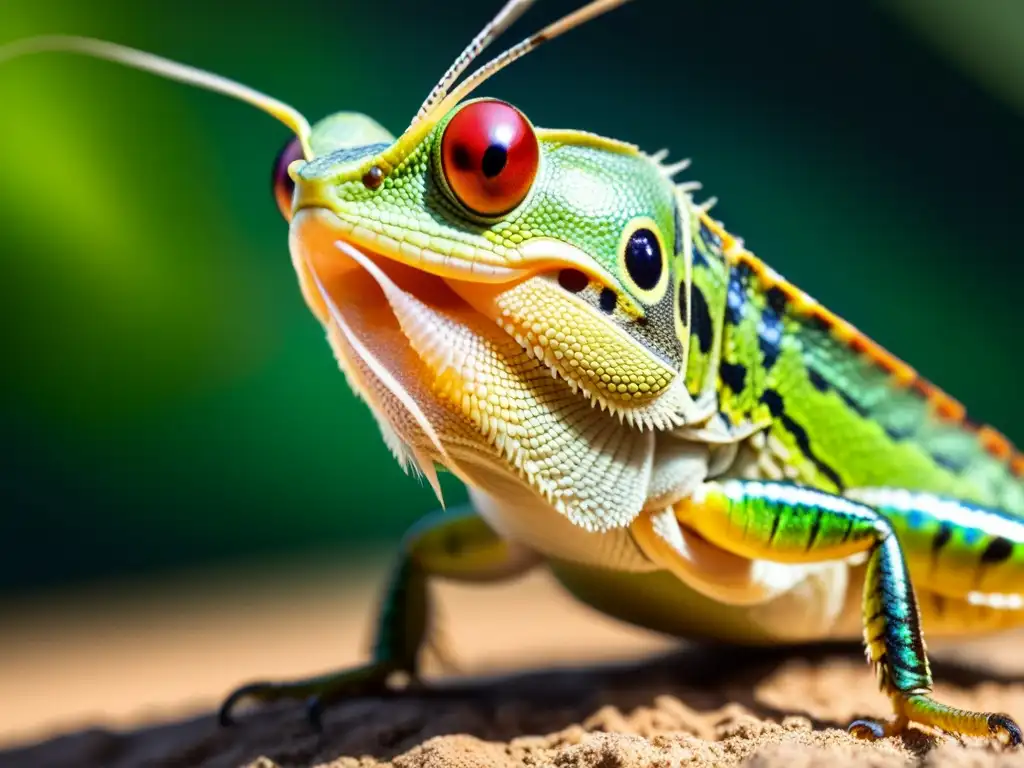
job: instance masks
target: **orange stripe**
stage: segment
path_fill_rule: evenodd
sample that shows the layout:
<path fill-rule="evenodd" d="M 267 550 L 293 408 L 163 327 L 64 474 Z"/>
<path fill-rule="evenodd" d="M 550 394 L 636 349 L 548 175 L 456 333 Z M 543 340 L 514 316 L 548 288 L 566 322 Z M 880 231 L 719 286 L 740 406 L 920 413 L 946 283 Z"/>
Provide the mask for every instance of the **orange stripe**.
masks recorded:
<path fill-rule="evenodd" d="M 966 421 L 966 408 L 958 401 L 928 381 L 922 378 L 918 378 L 913 387 L 923 395 L 938 416 L 947 421 L 959 423 Z"/>
<path fill-rule="evenodd" d="M 1009 460 L 1014 452 L 1013 447 L 1007 438 L 996 430 L 986 425 L 978 429 L 977 433 L 980 440 L 985 449 L 998 458 L 1005 460 Z"/>
<path fill-rule="evenodd" d="M 1010 460 L 1010 469 L 1013 474 L 1019 477 L 1024 477 L 1024 454 L 1019 453 L 1015 453 Z"/>

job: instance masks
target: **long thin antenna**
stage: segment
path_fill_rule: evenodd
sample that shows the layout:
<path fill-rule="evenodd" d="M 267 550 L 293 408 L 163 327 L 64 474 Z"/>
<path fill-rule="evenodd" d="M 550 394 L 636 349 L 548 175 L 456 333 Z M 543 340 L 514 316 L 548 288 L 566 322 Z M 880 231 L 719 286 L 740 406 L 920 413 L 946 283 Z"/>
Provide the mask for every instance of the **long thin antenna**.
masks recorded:
<path fill-rule="evenodd" d="M 431 107 L 427 114 L 444 113 L 465 97 L 486 80 L 505 67 L 524 56 L 544 43 L 630 1 L 631 0 L 594 0 L 588 4 L 556 21 L 507 50 L 478 69 Z"/>
<path fill-rule="evenodd" d="M 0 64 L 20 56 L 44 52 L 71 52 L 111 61 L 234 98 L 248 103 L 278 119 L 294 132 L 301 144 L 306 159 L 312 159 L 313 155 L 310 145 L 311 128 L 306 118 L 293 107 L 230 79 L 142 51 L 97 39 L 71 36 L 44 36 L 20 40 L 0 47 Z"/>
<path fill-rule="evenodd" d="M 528 8 L 534 4 L 535 0 L 509 0 L 493 19 L 487 24 L 460 54 L 431 91 L 413 119 L 412 125 L 426 115 L 437 102 L 446 95 L 448 90 L 469 65 L 485 48 L 518 20 Z"/>

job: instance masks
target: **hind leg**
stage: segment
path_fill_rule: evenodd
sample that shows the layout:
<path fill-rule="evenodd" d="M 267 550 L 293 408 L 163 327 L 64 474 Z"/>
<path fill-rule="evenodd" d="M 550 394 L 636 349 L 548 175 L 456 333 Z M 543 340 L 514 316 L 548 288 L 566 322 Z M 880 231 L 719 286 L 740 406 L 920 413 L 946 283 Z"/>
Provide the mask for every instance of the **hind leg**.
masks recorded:
<path fill-rule="evenodd" d="M 1004 735 L 1011 744 L 1020 745 L 1023 737 L 1017 724 L 1005 714 L 963 711 L 931 699 L 932 680 L 922 632 L 920 612 L 903 551 L 892 524 L 871 506 L 816 490 L 783 483 L 727 480 L 703 485 L 674 509 L 678 520 L 718 547 L 741 556 L 793 563 L 809 563 L 840 559 L 866 552 L 863 601 L 863 625 L 868 657 L 875 667 L 881 689 L 890 697 L 895 717 L 887 723 L 860 721 L 851 724 L 851 731 L 859 736 L 875 737 L 902 732 L 911 721 L 962 735 L 989 736 Z"/>

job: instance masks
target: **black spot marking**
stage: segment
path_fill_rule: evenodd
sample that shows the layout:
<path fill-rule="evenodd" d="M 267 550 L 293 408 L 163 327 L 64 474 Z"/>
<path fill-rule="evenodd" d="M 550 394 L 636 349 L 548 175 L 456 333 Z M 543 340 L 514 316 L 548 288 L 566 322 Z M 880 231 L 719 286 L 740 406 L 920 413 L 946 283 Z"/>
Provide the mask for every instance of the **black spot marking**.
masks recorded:
<path fill-rule="evenodd" d="M 781 397 L 775 390 L 769 389 L 762 394 L 760 399 L 768 407 L 771 414 L 774 418 L 779 418 L 783 413 L 783 402 Z"/>
<path fill-rule="evenodd" d="M 695 241 L 692 250 L 692 258 L 694 266 L 701 267 L 709 267 L 709 262 L 707 257 Z"/>
<path fill-rule="evenodd" d="M 965 457 L 954 457 L 949 455 L 937 453 L 930 454 L 934 462 L 938 465 L 948 470 L 953 473 L 962 473 L 967 467 L 968 462 Z"/>
<path fill-rule="evenodd" d="M 914 675 L 923 674 L 923 668 L 918 658 L 904 659 L 900 655 L 891 656 L 887 656 L 887 662 L 890 666 L 907 674 Z M 912 648 L 916 651 L 916 647 L 909 645 L 904 645 L 901 647 Z"/>
<path fill-rule="evenodd" d="M 674 197 L 673 205 L 674 235 L 673 255 L 678 256 L 683 253 L 684 248 L 683 231 L 683 224 L 678 199 Z"/>
<path fill-rule="evenodd" d="M 663 257 L 657 236 L 649 229 L 641 228 L 632 234 L 626 245 L 625 256 L 625 265 L 630 278 L 643 290 L 651 290 L 657 286 L 664 268 Z"/>
<path fill-rule="evenodd" d="M 820 332 L 828 334 L 831 334 L 833 327 L 832 323 L 830 321 L 820 314 L 812 313 L 806 320 L 808 327 L 815 329 Z"/>
<path fill-rule="evenodd" d="M 854 399 L 848 393 L 841 389 L 836 388 L 835 391 L 846 406 L 862 417 L 867 418 L 868 414 L 867 409 Z"/>
<path fill-rule="evenodd" d="M 746 367 L 741 364 L 735 364 L 724 360 L 720 365 L 720 376 L 724 384 L 729 387 L 732 391 L 737 393 L 742 392 L 745 386 L 745 381 L 747 373 Z"/>
<path fill-rule="evenodd" d="M 600 306 L 603 311 L 610 314 L 615 310 L 617 303 L 617 295 L 613 289 L 607 287 L 602 289 L 599 298 Z"/>
<path fill-rule="evenodd" d="M 763 366 L 766 371 L 771 369 L 779 358 L 783 336 L 783 323 L 781 318 L 771 307 L 766 307 L 762 314 L 758 327 L 759 348 L 763 358 Z"/>
<path fill-rule="evenodd" d="M 813 387 L 818 391 L 824 393 L 829 391 L 830 386 L 827 380 L 816 370 L 812 369 L 808 369 L 808 377 Z"/>
<path fill-rule="evenodd" d="M 713 330 L 710 312 L 705 296 L 699 287 L 694 284 L 691 287 L 691 322 L 692 334 L 697 337 L 701 354 L 709 354 L 713 344 Z"/>
<path fill-rule="evenodd" d="M 702 221 L 699 227 L 699 235 L 703 241 L 716 250 L 721 250 L 722 244 L 721 238 L 715 233 L 708 228 L 706 224 Z"/>
<path fill-rule="evenodd" d="M 850 517 L 846 519 L 846 526 L 842 535 L 840 543 L 845 544 L 849 539 L 853 532 L 854 532 L 855 524 L 854 518 Z"/>
<path fill-rule="evenodd" d="M 912 427 L 898 427 L 887 425 L 884 428 L 887 436 L 894 441 L 902 441 L 910 438 L 915 434 L 916 429 Z"/>
<path fill-rule="evenodd" d="M 820 372 L 810 367 L 808 374 L 809 381 L 816 390 L 822 393 L 826 393 L 830 391 L 835 391 L 844 404 L 860 416 L 866 418 L 868 415 L 867 409 L 846 392 L 838 388 L 834 387 L 824 378 Z"/>
<path fill-rule="evenodd" d="M 939 529 L 932 540 L 931 551 L 933 558 L 937 557 L 940 551 L 948 544 L 952 537 L 952 527 L 948 521 L 941 521 Z"/>
<path fill-rule="evenodd" d="M 745 292 L 745 271 L 742 265 L 738 265 L 731 270 L 727 289 L 726 320 L 733 325 L 738 325 L 742 319 L 746 303 Z"/>
<path fill-rule="evenodd" d="M 495 143 L 488 146 L 483 155 L 481 163 L 481 170 L 486 178 L 493 178 L 500 174 L 507 164 L 508 154 L 507 147 Z"/>
<path fill-rule="evenodd" d="M 834 468 L 818 458 L 812 449 L 809 436 L 803 426 L 791 418 L 784 410 L 784 402 L 780 394 L 776 390 L 768 389 L 762 395 L 760 399 L 769 409 L 772 415 L 793 437 L 803 454 L 813 463 L 820 473 L 829 479 L 841 491 L 844 487 L 844 483 Z"/>
<path fill-rule="evenodd" d="M 784 314 L 788 302 L 788 298 L 783 290 L 777 286 L 773 286 L 765 292 L 765 297 L 768 306 L 775 314 L 780 316 Z"/>
<path fill-rule="evenodd" d="M 559 272 L 558 281 L 561 287 L 572 293 L 578 293 L 585 289 L 589 283 L 589 279 L 586 274 L 579 270 L 573 269 L 564 269 Z"/>
<path fill-rule="evenodd" d="M 773 367 L 779 356 L 784 333 L 783 318 L 787 306 L 788 300 L 783 290 L 774 285 L 765 292 L 766 306 L 762 313 L 758 328 L 759 346 L 764 360 L 763 365 L 768 371 Z"/>
<path fill-rule="evenodd" d="M 815 510 L 808 541 L 806 548 L 808 552 L 813 548 L 817 540 L 819 533 L 824 510 L 820 507 Z"/>
<path fill-rule="evenodd" d="M 1003 562 L 1011 557 L 1014 547 L 1014 542 L 1002 536 L 997 536 L 991 540 L 984 551 L 981 556 L 981 563 L 988 565 L 992 565 Z"/>
<path fill-rule="evenodd" d="M 880 609 L 864 620 L 864 624 L 869 625 L 876 621 L 880 618 L 884 618 L 884 608 L 880 608 Z"/>
<path fill-rule="evenodd" d="M 770 546 L 774 541 L 780 526 L 781 514 L 777 513 L 773 516 L 771 531 L 769 536 L 768 543 Z"/>
<path fill-rule="evenodd" d="M 678 296 L 678 306 L 682 325 L 685 327 L 690 320 L 688 313 L 688 298 L 684 283 L 680 283 L 677 290 Z"/>

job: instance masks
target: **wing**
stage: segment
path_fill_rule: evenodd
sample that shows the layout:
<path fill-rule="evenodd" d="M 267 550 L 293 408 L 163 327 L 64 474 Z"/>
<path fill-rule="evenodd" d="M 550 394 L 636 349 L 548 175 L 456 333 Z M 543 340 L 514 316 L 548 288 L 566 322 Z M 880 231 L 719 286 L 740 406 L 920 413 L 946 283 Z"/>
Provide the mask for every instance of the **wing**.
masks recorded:
<path fill-rule="evenodd" d="M 769 422 L 767 449 L 774 452 L 786 475 L 834 492 L 857 487 L 898 487 L 947 495 L 1024 516 L 1024 458 L 1006 438 L 991 427 L 974 423 L 959 403 L 844 320 L 839 318 L 743 248 L 742 244 L 705 215 L 695 239 L 695 268 L 699 249 L 711 260 L 721 253 L 725 278 L 718 385 L 720 411 L 734 424 L 748 420 Z"/>

